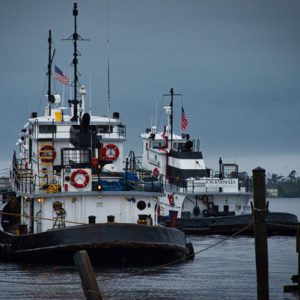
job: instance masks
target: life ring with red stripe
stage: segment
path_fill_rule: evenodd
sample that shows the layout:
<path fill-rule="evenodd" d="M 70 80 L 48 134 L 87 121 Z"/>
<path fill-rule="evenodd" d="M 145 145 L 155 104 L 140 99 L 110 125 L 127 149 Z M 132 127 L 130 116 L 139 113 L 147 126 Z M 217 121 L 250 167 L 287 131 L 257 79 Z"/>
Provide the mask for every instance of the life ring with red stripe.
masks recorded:
<path fill-rule="evenodd" d="M 83 188 L 87 186 L 89 182 L 90 177 L 86 170 L 82 169 L 76 169 L 71 175 L 70 181 L 71 185 L 72 185 L 77 188 Z M 80 175 L 82 176 L 77 176 Z M 81 179 L 80 181 L 78 180 Z M 83 182 L 80 182 L 81 181 Z"/>
<path fill-rule="evenodd" d="M 103 158 L 107 160 L 112 161 L 116 160 L 119 156 L 119 151 L 118 147 L 114 144 L 107 144 L 104 148 L 103 146 L 101 153 Z"/>
<path fill-rule="evenodd" d="M 159 169 L 158 168 L 154 168 L 153 171 L 153 175 L 154 177 L 158 177 L 160 172 L 159 173 Z"/>
<path fill-rule="evenodd" d="M 172 193 L 168 195 L 168 199 L 170 206 L 174 206 L 175 202 L 174 201 L 174 196 Z"/>
<path fill-rule="evenodd" d="M 54 161 L 56 157 L 56 153 L 55 148 L 51 145 L 45 145 L 41 147 L 39 152 L 39 156 L 42 162 L 52 162 Z"/>

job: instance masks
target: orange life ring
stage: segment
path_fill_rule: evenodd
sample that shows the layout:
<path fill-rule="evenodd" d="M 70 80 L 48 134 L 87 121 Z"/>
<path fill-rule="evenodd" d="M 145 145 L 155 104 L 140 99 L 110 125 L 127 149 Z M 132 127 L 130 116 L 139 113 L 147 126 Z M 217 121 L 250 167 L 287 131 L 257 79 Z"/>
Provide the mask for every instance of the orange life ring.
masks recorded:
<path fill-rule="evenodd" d="M 39 156 L 42 162 L 53 162 L 55 160 L 56 156 L 56 152 L 53 146 L 51 145 L 45 145 L 41 147 L 39 152 Z"/>
<path fill-rule="evenodd" d="M 154 177 L 158 177 L 160 172 L 159 173 L 159 169 L 158 168 L 154 168 L 153 171 L 153 175 Z"/>
<path fill-rule="evenodd" d="M 102 149 L 101 153 L 103 158 L 107 160 L 112 161 L 116 160 L 119 156 L 119 151 L 118 147 L 114 144 L 108 144 L 103 148 Z"/>
<path fill-rule="evenodd" d="M 71 175 L 70 182 L 71 180 L 71 185 L 72 185 L 77 188 L 82 188 L 86 187 L 89 182 L 89 174 L 83 169 L 76 169 Z M 83 176 L 84 178 L 82 183 L 79 183 L 76 179 L 76 178 L 78 174 L 84 175 Z"/>
<path fill-rule="evenodd" d="M 174 206 L 174 196 L 172 193 L 168 195 L 168 198 L 170 206 Z"/>

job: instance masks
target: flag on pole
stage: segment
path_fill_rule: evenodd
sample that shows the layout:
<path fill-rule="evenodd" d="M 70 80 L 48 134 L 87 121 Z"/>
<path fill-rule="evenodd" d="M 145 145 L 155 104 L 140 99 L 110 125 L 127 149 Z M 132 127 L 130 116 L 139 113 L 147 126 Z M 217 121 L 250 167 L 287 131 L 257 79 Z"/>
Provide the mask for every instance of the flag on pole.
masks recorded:
<path fill-rule="evenodd" d="M 182 106 L 181 122 L 181 130 L 185 130 L 187 128 L 188 122 L 186 114 Z"/>
<path fill-rule="evenodd" d="M 67 76 L 63 74 L 63 73 L 56 65 L 55 67 L 55 72 L 54 79 L 55 79 L 66 85 L 70 84 L 69 83 L 69 80 Z"/>

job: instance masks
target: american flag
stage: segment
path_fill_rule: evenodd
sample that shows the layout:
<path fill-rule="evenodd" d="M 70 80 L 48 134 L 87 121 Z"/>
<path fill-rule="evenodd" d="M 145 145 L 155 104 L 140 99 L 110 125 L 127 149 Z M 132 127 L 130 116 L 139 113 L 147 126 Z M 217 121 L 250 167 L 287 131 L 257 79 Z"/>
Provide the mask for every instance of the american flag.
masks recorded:
<path fill-rule="evenodd" d="M 181 122 L 181 130 L 185 130 L 187 128 L 188 122 L 186 114 L 182 106 Z"/>
<path fill-rule="evenodd" d="M 55 79 L 66 85 L 70 84 L 69 83 L 69 80 L 67 76 L 63 74 L 63 73 L 56 65 L 55 67 L 55 72 L 54 79 Z"/>

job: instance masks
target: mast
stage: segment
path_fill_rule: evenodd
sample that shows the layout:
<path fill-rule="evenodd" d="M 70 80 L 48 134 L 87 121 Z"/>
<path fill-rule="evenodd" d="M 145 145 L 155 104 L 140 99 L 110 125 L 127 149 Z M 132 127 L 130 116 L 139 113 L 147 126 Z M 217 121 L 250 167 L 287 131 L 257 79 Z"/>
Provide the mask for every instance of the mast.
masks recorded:
<path fill-rule="evenodd" d="M 174 94 L 174 90 L 172 87 L 170 90 L 170 94 L 166 94 L 162 97 L 169 96 L 171 97 L 170 108 L 170 118 L 169 116 L 170 124 L 170 151 L 172 150 L 173 146 L 173 113 L 174 107 L 173 103 L 174 99 L 174 96 L 182 96 L 182 94 Z"/>
<path fill-rule="evenodd" d="M 107 25 L 106 23 L 107 29 L 107 66 L 107 101 L 108 115 L 110 115 L 110 78 L 110 47 L 109 30 L 109 0 L 107 0 L 107 14 L 106 19 Z"/>
<path fill-rule="evenodd" d="M 72 118 L 73 121 L 77 121 L 78 117 L 78 110 L 77 89 L 78 78 L 77 69 L 78 61 L 77 54 L 78 56 L 77 49 L 77 42 L 78 38 L 77 29 L 77 15 L 78 17 L 77 3 L 74 3 L 73 13 L 74 19 L 74 26 L 73 41 L 74 49 L 73 56 L 74 76 L 74 115 Z"/>
<path fill-rule="evenodd" d="M 51 96 L 51 76 L 52 72 L 51 71 L 53 58 L 55 53 L 55 49 L 52 56 L 52 47 L 51 49 L 52 41 L 51 30 L 49 30 L 48 43 L 48 70 L 47 74 L 48 78 L 48 89 L 47 93 L 48 101 L 48 105 L 49 105 L 48 109 L 49 117 L 51 114 L 51 103 L 54 103 L 54 98 L 52 94 Z"/>
<path fill-rule="evenodd" d="M 77 32 L 77 15 L 78 17 L 77 3 L 74 3 L 73 9 L 74 23 L 74 33 L 67 39 L 65 40 L 72 40 L 73 42 L 73 57 L 72 64 L 74 68 L 74 79 L 73 83 L 74 91 L 74 99 L 68 101 L 69 105 L 73 105 L 73 115 L 71 119 L 73 121 L 77 121 L 78 119 L 78 105 L 80 102 L 77 98 L 77 88 L 79 84 L 77 67 L 78 65 L 78 56 L 81 54 L 78 52 L 77 45 L 77 41 L 80 40 L 84 40 Z"/>
<path fill-rule="evenodd" d="M 171 137 L 170 142 L 171 147 L 170 150 L 174 149 L 173 148 L 173 104 L 174 92 L 173 88 L 170 89 L 171 101 L 170 105 L 171 109 L 170 122 L 171 129 L 170 127 L 170 130 Z"/>

